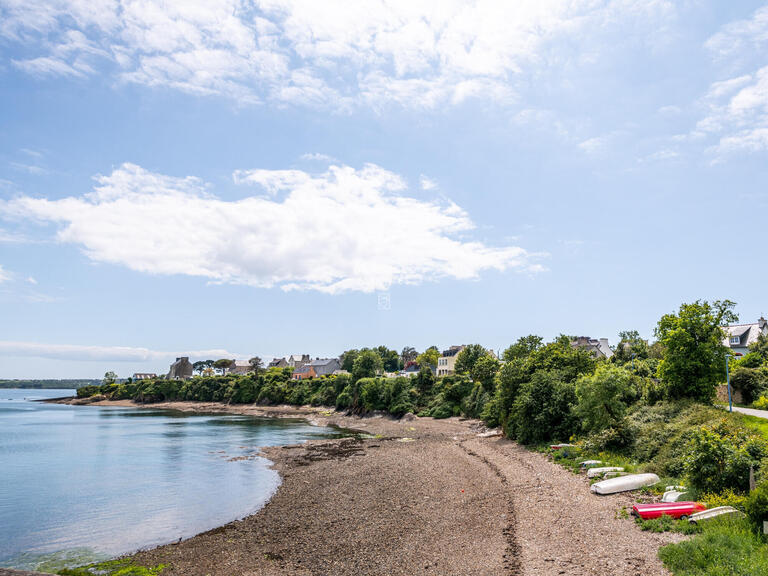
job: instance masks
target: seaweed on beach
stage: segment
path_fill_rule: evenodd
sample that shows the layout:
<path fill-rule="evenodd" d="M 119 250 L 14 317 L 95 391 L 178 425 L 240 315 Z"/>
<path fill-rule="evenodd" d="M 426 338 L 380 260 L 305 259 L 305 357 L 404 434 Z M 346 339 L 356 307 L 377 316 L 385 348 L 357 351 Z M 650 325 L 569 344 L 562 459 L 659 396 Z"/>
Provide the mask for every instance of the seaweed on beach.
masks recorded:
<path fill-rule="evenodd" d="M 63 569 L 57 573 L 61 576 L 158 576 L 167 566 L 163 564 L 152 567 L 147 567 L 134 564 L 130 559 L 117 559 L 95 563 L 80 567 L 69 569 Z"/>

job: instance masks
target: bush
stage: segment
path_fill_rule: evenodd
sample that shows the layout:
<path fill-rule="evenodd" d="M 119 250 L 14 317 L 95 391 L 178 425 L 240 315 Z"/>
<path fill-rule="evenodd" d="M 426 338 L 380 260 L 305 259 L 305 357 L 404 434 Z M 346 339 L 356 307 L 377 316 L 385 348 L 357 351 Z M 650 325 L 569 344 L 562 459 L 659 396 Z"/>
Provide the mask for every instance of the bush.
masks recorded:
<path fill-rule="evenodd" d="M 749 489 L 749 475 L 750 467 L 759 468 L 760 462 L 768 453 L 768 446 L 765 440 L 740 427 L 734 426 L 724 420 L 714 426 L 703 426 L 693 431 L 687 446 L 687 454 L 684 460 L 684 468 L 691 485 L 700 490 L 710 492 L 720 492 L 728 488 L 744 492 Z"/>
<path fill-rule="evenodd" d="M 704 493 L 699 495 L 698 500 L 705 504 L 709 508 L 713 508 L 723 506 L 731 506 L 744 512 L 747 499 L 746 495 L 739 493 L 733 491 L 735 490 L 728 488 L 719 493 Z"/>
<path fill-rule="evenodd" d="M 637 399 L 638 394 L 631 377 L 631 373 L 623 368 L 604 363 L 600 365 L 591 376 L 583 376 L 577 381 L 576 388 L 578 399 L 578 403 L 575 408 L 575 414 L 581 419 L 582 429 L 586 432 L 599 432 L 610 427 L 618 427 L 620 422 L 624 419 L 628 406 Z"/>
<path fill-rule="evenodd" d="M 753 402 L 752 406 L 756 409 L 761 410 L 768 410 L 768 397 L 762 396 L 760 398 Z"/>
<path fill-rule="evenodd" d="M 757 368 L 739 367 L 733 369 L 730 375 L 730 381 L 733 389 L 741 391 L 744 403 L 751 404 L 759 398 L 768 387 L 768 376 L 765 370 Z"/>
<path fill-rule="evenodd" d="M 748 517 L 759 530 L 762 530 L 763 522 L 768 520 L 768 481 L 764 481 L 758 485 L 756 489 L 750 493 L 746 501 L 744 509 Z"/>
<path fill-rule="evenodd" d="M 100 386 L 92 385 L 87 385 L 77 389 L 77 398 L 85 398 L 93 396 L 100 393 Z"/>
<path fill-rule="evenodd" d="M 518 441 L 524 444 L 534 444 L 546 442 L 556 439 L 566 440 L 578 429 L 578 422 L 571 410 L 576 402 L 576 394 L 574 385 L 561 380 L 557 372 L 538 371 L 520 389 L 519 395 L 512 408 L 510 423 L 511 432 Z"/>

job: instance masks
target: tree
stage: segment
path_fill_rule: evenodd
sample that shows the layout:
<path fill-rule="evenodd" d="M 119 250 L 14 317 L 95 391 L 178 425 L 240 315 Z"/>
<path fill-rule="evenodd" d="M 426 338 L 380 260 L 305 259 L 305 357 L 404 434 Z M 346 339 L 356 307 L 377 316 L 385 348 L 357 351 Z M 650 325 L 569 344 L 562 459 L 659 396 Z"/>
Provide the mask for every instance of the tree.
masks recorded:
<path fill-rule="evenodd" d="M 341 354 L 340 359 L 341 368 L 351 373 L 353 369 L 353 364 L 359 353 L 359 350 L 355 349 L 351 349 L 346 351 Z"/>
<path fill-rule="evenodd" d="M 193 370 L 199 374 L 201 376 L 208 366 L 208 361 L 197 361 L 193 363 Z"/>
<path fill-rule="evenodd" d="M 471 370 L 470 375 L 474 382 L 480 383 L 485 391 L 489 393 L 493 393 L 496 375 L 499 369 L 499 361 L 490 354 L 486 354 L 477 360 Z"/>
<path fill-rule="evenodd" d="M 578 380 L 576 389 L 578 400 L 575 412 L 581 419 L 583 429 L 588 432 L 598 432 L 615 425 L 622 421 L 630 404 L 637 398 L 637 392 L 632 385 L 630 372 L 623 368 L 606 363 L 600 363 L 592 376 L 583 376 Z"/>
<path fill-rule="evenodd" d="M 395 372 L 399 370 L 401 366 L 400 363 L 401 359 L 396 350 L 391 350 L 382 345 L 377 347 L 375 350 L 381 357 L 384 371 L 389 372 Z"/>
<path fill-rule="evenodd" d="M 104 377 L 101 384 L 108 385 L 114 384 L 117 379 L 117 375 L 115 372 L 111 371 L 107 371 L 104 375 Z"/>
<path fill-rule="evenodd" d="M 234 364 L 234 360 L 221 358 L 223 359 L 216 360 L 213 364 L 213 367 L 221 372 L 222 375 L 225 375 L 228 369 Z"/>
<path fill-rule="evenodd" d="M 635 329 L 630 331 L 623 331 L 619 332 L 620 340 L 614 352 L 614 356 L 610 360 L 617 364 L 625 364 L 634 360 L 643 360 L 649 358 L 649 347 L 647 341 L 642 339 Z"/>
<path fill-rule="evenodd" d="M 440 352 L 437 347 L 431 346 L 418 356 L 416 360 L 420 367 L 429 366 L 437 366 L 438 360 L 440 356 Z"/>
<path fill-rule="evenodd" d="M 404 347 L 401 353 L 401 359 L 404 367 L 408 362 L 412 362 L 416 360 L 418 354 L 415 348 L 407 346 L 409 347 Z"/>
<path fill-rule="evenodd" d="M 503 359 L 508 362 L 517 359 L 523 359 L 528 357 L 533 352 L 539 349 L 543 346 L 543 340 L 541 337 L 534 335 L 527 335 L 529 336 L 520 337 L 515 344 L 513 344 L 506 349 L 503 353 Z"/>
<path fill-rule="evenodd" d="M 458 374 L 471 372 L 472 369 L 477 361 L 482 357 L 488 355 L 487 351 L 481 344 L 470 344 L 463 348 L 457 355 L 455 366 L 455 372 Z"/>
<path fill-rule="evenodd" d="M 431 394 L 435 381 L 435 377 L 428 365 L 422 365 L 415 378 L 416 387 L 423 398 Z"/>
<path fill-rule="evenodd" d="M 655 331 L 656 336 L 663 346 L 663 356 L 657 370 L 658 375 L 666 384 L 669 395 L 673 398 L 691 398 L 701 401 L 709 401 L 714 397 L 717 384 L 725 379 L 725 357 L 729 350 L 723 343 L 725 332 L 721 327 L 726 324 L 739 320 L 733 310 L 736 304 L 728 300 L 710 302 L 698 300 L 691 304 L 681 304 L 678 314 L 667 314 L 660 319 Z"/>
<path fill-rule="evenodd" d="M 259 374 L 263 367 L 263 363 L 261 357 L 256 356 L 249 359 L 248 361 L 252 371 L 255 373 L 257 378 Z"/>
<path fill-rule="evenodd" d="M 361 349 L 353 363 L 352 370 L 353 380 L 356 381 L 362 378 L 366 378 L 373 377 L 380 373 L 383 368 L 383 363 L 381 357 L 378 352 L 370 349 Z"/>

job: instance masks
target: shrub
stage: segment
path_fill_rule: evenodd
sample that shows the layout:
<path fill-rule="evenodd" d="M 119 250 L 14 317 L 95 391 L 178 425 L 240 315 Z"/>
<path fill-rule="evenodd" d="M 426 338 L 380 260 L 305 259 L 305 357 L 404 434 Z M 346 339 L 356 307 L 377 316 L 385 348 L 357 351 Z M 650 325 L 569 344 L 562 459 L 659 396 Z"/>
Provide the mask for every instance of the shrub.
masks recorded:
<path fill-rule="evenodd" d="M 768 481 L 764 481 L 758 485 L 756 489 L 749 494 L 744 507 L 745 512 L 751 521 L 762 531 L 763 521 L 768 521 Z"/>
<path fill-rule="evenodd" d="M 753 402 L 752 406 L 756 409 L 763 410 L 768 410 L 768 397 L 764 396 L 761 396 L 760 398 Z"/>
<path fill-rule="evenodd" d="M 687 454 L 684 461 L 684 468 L 691 485 L 700 490 L 710 492 L 719 492 L 728 488 L 745 492 L 749 487 L 749 467 L 759 468 L 760 462 L 768 453 L 768 447 L 765 440 L 740 427 L 734 426 L 723 420 L 714 426 L 703 426 L 693 431 L 687 446 Z"/>
<path fill-rule="evenodd" d="M 577 421 L 571 410 L 576 401 L 575 386 L 562 380 L 557 372 L 538 371 L 520 389 L 519 395 L 512 407 L 510 425 L 515 438 L 523 444 L 533 444 L 546 442 L 555 439 L 568 439 L 577 429 Z"/>
<path fill-rule="evenodd" d="M 578 403 L 575 408 L 575 414 L 581 419 L 582 429 L 587 432 L 599 432 L 610 427 L 617 427 L 624 418 L 629 405 L 637 399 L 637 391 L 632 382 L 631 373 L 623 368 L 604 363 L 600 365 L 591 376 L 583 376 L 577 381 L 576 388 L 578 399 Z"/>
<path fill-rule="evenodd" d="M 730 381 L 733 389 L 741 391 L 744 403 L 750 404 L 759 398 L 768 387 L 768 376 L 765 370 L 757 368 L 739 367 L 733 369 L 730 375 Z"/>
<path fill-rule="evenodd" d="M 704 493 L 699 496 L 698 500 L 706 504 L 707 508 L 713 508 L 723 506 L 731 506 L 744 512 L 747 499 L 746 495 L 736 492 L 732 489 L 728 488 L 718 493 Z"/>
<path fill-rule="evenodd" d="M 95 385 L 87 385 L 77 389 L 77 398 L 86 398 L 98 394 L 100 390 L 100 387 Z"/>

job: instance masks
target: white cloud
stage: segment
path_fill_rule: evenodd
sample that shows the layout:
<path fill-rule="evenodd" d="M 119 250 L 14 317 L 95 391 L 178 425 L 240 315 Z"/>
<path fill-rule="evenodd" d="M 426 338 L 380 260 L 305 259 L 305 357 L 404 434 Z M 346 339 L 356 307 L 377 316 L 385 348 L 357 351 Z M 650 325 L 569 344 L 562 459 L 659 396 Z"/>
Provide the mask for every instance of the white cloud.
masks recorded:
<path fill-rule="evenodd" d="M 433 108 L 479 98 L 505 103 L 514 101 L 520 86 L 536 80 L 542 68 L 590 64 L 596 59 L 601 35 L 656 35 L 672 17 L 675 9 L 673 1 L 605 0 L 518 0 L 514 2 L 446 0 L 438 3 L 426 0 L 323 0 L 190 0 L 180 3 L 145 0 L 51 0 L 47 2 L 0 1 L 0 36 L 22 45 L 30 53 L 13 64 L 34 75 L 82 76 L 95 73 L 109 59 L 121 80 L 151 86 L 162 86 L 202 95 L 222 94 L 244 103 L 268 100 L 345 110 L 360 104 L 378 107 L 391 103 L 411 108 Z M 588 56 L 573 59 L 574 51 Z"/>
<path fill-rule="evenodd" d="M 35 285 L 39 284 L 38 283 L 37 281 L 34 277 L 30 276 L 25 280 L 30 284 Z"/>
<path fill-rule="evenodd" d="M 158 351 L 139 347 L 51 344 L 32 342 L 6 341 L 0 341 L 0 356 L 25 357 L 33 357 L 62 360 L 89 361 L 140 362 L 168 360 L 172 361 L 174 357 L 185 356 L 192 358 L 236 358 L 237 355 L 223 349 L 195 350 L 186 350 L 174 352 Z"/>
<path fill-rule="evenodd" d="M 320 153 L 306 153 L 301 156 L 301 160 L 310 161 L 315 161 L 319 162 L 328 163 L 337 162 L 336 158 L 332 156 Z"/>
<path fill-rule="evenodd" d="M 493 247 L 470 237 L 475 225 L 461 208 L 451 202 L 431 202 L 408 197 L 406 181 L 396 174 L 371 164 L 357 170 L 347 166 L 331 166 L 325 173 L 313 174 L 296 170 L 254 170 L 237 172 L 234 180 L 242 185 L 254 185 L 269 192 L 229 202 L 212 195 L 204 182 L 194 177 L 177 178 L 151 172 L 127 163 L 107 176 L 97 177 L 98 187 L 84 196 L 52 200 L 22 196 L 0 204 L 0 214 L 60 224 L 57 240 L 81 245 L 89 258 L 152 274 L 180 274 L 203 277 L 215 282 L 339 293 L 385 289 L 394 284 L 413 284 L 444 278 L 471 279 L 488 270 L 539 270 L 535 256 L 516 246 Z"/>
<path fill-rule="evenodd" d="M 427 191 L 435 189 L 439 186 L 436 181 L 422 174 L 420 177 L 420 185 L 423 190 Z"/>
<path fill-rule="evenodd" d="M 750 19 L 736 21 L 725 26 L 707 41 L 706 45 L 717 62 L 724 63 L 729 71 L 729 78 L 712 83 L 701 103 L 705 111 L 691 135 L 712 143 L 710 149 L 718 159 L 727 154 L 737 152 L 762 152 L 768 150 L 768 60 L 766 56 L 768 45 L 768 5 L 756 11 Z"/>
<path fill-rule="evenodd" d="M 10 280 L 11 277 L 9 272 L 5 271 L 2 265 L 0 265 L 0 284 L 4 283 Z"/>

